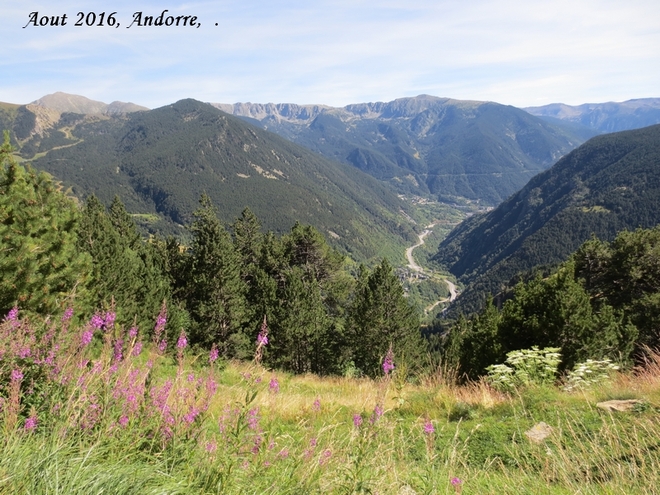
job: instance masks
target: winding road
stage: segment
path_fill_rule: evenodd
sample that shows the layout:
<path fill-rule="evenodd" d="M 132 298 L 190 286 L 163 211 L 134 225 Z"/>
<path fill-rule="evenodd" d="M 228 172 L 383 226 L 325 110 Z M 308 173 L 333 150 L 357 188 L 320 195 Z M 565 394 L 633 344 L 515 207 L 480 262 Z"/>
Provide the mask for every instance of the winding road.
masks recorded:
<path fill-rule="evenodd" d="M 424 238 L 433 232 L 431 229 L 437 224 L 433 223 L 426 227 L 424 231 L 418 235 L 419 241 L 414 245 L 406 249 L 406 257 L 408 261 L 408 266 L 411 270 L 419 273 L 423 273 L 425 272 L 424 268 L 417 264 L 412 254 L 414 249 L 424 244 L 425 243 Z M 444 281 L 447 285 L 450 293 L 450 297 L 439 300 L 425 309 L 427 313 L 434 309 L 439 304 L 454 301 L 458 295 L 455 284 L 444 277 Z"/>

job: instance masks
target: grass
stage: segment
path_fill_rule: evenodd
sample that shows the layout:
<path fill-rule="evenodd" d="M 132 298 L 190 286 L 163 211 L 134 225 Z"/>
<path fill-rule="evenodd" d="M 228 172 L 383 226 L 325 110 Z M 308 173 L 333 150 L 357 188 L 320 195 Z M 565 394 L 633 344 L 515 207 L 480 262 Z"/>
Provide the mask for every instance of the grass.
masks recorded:
<path fill-rule="evenodd" d="M 528 386 L 507 396 L 481 381 L 459 386 L 440 373 L 429 373 L 405 381 L 400 369 L 378 380 L 293 375 L 266 369 L 254 363 L 209 363 L 208 355 L 175 348 L 165 355 L 157 350 L 157 339 L 134 356 L 140 336 L 132 337 L 117 327 L 110 331 L 94 329 L 92 343 L 84 345 L 83 332 L 92 330 L 91 322 L 76 329 L 60 322 L 38 327 L 15 318 L 0 324 L 0 423 L 5 447 L 0 451 L 0 493 L 140 493 L 236 493 L 523 494 L 653 494 L 660 482 L 660 355 L 651 352 L 644 367 L 617 375 L 600 387 L 569 393 L 556 386 Z M 609 413 L 594 406 L 598 401 L 621 397 L 642 399 L 644 406 L 627 413 Z M 536 445 L 524 433 L 541 420 L 553 428 L 549 437 Z"/>

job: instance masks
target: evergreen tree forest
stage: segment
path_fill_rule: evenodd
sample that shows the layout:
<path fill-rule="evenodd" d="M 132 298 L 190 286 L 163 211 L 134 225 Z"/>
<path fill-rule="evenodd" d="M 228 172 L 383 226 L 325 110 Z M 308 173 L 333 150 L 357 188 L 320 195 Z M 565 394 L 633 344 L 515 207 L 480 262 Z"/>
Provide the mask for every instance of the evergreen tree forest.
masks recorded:
<path fill-rule="evenodd" d="M 341 374 L 347 369 L 375 377 L 388 349 L 415 358 L 426 352 L 417 314 L 404 298 L 403 288 L 386 259 L 371 272 L 363 266 L 358 275 L 352 274 L 344 256 L 338 253 L 315 228 L 297 223 L 281 237 L 262 230 L 259 220 L 247 207 L 232 225 L 223 225 L 209 196 L 202 195 L 184 244 L 178 238 L 142 237 L 118 196 L 108 208 L 92 194 L 81 206 L 47 174 L 38 174 L 14 161 L 7 135 L 0 156 L 0 315 L 17 308 L 25 315 L 57 316 L 73 306 L 77 315 L 115 314 L 117 328 L 135 328 L 148 337 L 153 331 L 157 314 L 168 322 L 158 342 L 174 350 L 179 334 L 186 333 L 188 343 L 202 351 L 214 348 L 226 359 L 252 359 L 259 332 L 268 331 L 262 358 L 265 365 L 296 373 Z"/>
<path fill-rule="evenodd" d="M 546 277 L 538 274 L 529 281 L 518 283 L 506 301 L 498 309 L 490 298 L 483 310 L 470 319 L 462 315 L 446 332 L 440 345 L 444 359 L 467 377 L 474 378 L 483 374 L 488 366 L 503 362 L 508 352 L 533 347 L 559 347 L 563 358 L 561 368 L 570 369 L 577 363 L 590 359 L 608 358 L 623 364 L 642 358 L 646 349 L 660 349 L 660 227 L 621 232 L 611 243 L 594 238 L 585 243 L 555 271 Z"/>

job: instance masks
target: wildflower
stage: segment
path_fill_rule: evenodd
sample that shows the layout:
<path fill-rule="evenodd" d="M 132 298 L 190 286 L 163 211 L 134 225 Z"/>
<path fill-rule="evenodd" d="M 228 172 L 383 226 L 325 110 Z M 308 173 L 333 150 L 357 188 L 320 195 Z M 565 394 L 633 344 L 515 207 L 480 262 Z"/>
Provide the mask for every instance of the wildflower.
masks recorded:
<path fill-rule="evenodd" d="M 363 421 L 363 419 L 361 415 L 359 414 L 354 414 L 353 417 L 353 423 L 356 428 L 358 428 L 362 425 Z"/>
<path fill-rule="evenodd" d="M 160 341 L 158 345 L 158 349 L 160 352 L 164 352 L 166 350 L 167 346 L 167 341 L 164 339 Z"/>
<path fill-rule="evenodd" d="M 332 453 L 329 449 L 326 449 L 321 455 L 321 456 L 319 459 L 319 465 L 323 465 L 328 462 L 329 458 L 331 457 Z"/>
<path fill-rule="evenodd" d="M 217 449 L 217 443 L 214 441 L 209 441 L 211 442 L 207 442 L 205 447 L 207 452 L 210 453 L 214 453 Z"/>
<path fill-rule="evenodd" d="M 17 306 L 14 306 L 8 313 L 5 318 L 5 321 L 17 321 L 18 317 L 18 311 L 19 311 Z"/>
<path fill-rule="evenodd" d="M 141 343 L 143 342 L 138 341 L 135 345 L 133 349 L 132 354 L 135 358 L 136 357 L 141 353 L 143 344 Z"/>
<path fill-rule="evenodd" d="M 98 313 L 93 315 L 90 321 L 91 326 L 95 329 L 101 329 L 105 323 L 102 317 L 101 317 Z"/>
<path fill-rule="evenodd" d="M 255 408 L 248 411 L 248 415 L 247 419 L 248 427 L 252 430 L 257 430 L 259 426 L 259 418 L 258 414 L 259 410 L 258 408 Z"/>
<path fill-rule="evenodd" d="M 68 321 L 72 318 L 73 314 L 73 309 L 72 307 L 68 307 L 65 311 L 61 319 L 62 323 L 64 323 Z"/>
<path fill-rule="evenodd" d="M 378 404 L 377 404 L 374 409 L 373 413 L 370 419 L 371 424 L 375 424 L 378 420 L 383 414 L 384 412 L 382 405 Z"/>
<path fill-rule="evenodd" d="M 104 325 L 105 330 L 107 330 L 111 329 L 114 325 L 115 320 L 117 315 L 113 312 L 109 311 L 110 312 L 106 312 L 103 325 Z"/>
<path fill-rule="evenodd" d="M 16 382 L 18 382 L 22 380 L 24 376 L 21 370 L 19 369 L 13 369 L 11 375 L 11 381 L 15 383 Z"/>
<path fill-rule="evenodd" d="M 178 349 L 182 350 L 186 348 L 188 343 L 185 333 L 182 329 L 179 337 L 177 343 L 177 349 Z"/>
<path fill-rule="evenodd" d="M 276 377 L 272 377 L 269 384 L 269 388 L 270 392 L 276 394 L 279 392 L 280 388 L 279 383 Z"/>
<path fill-rule="evenodd" d="M 116 339 L 114 344 L 114 348 L 113 359 L 116 361 L 121 361 L 123 357 L 123 339 Z"/>
<path fill-rule="evenodd" d="M 81 337 L 81 347 L 85 347 L 90 344 L 93 335 L 93 331 L 92 329 L 88 329 L 83 332 L 83 333 Z"/>
<path fill-rule="evenodd" d="M 460 494 L 461 492 L 462 485 L 463 481 L 459 478 L 457 477 L 453 477 L 450 481 L 451 485 L 453 486 L 456 493 Z"/>
<path fill-rule="evenodd" d="M 268 328 L 266 318 L 266 316 L 264 316 L 263 322 L 259 333 L 257 339 L 257 346 L 254 359 L 257 364 L 260 364 L 263 356 L 263 347 L 268 344 Z"/>
<path fill-rule="evenodd" d="M 187 377 L 187 380 L 189 383 L 193 383 L 191 382 L 195 381 L 195 377 L 194 373 L 189 373 Z"/>
<path fill-rule="evenodd" d="M 128 425 L 129 421 L 129 419 L 127 415 L 122 415 L 119 420 L 118 422 L 122 428 L 124 428 Z"/>
<path fill-rule="evenodd" d="M 393 361 L 393 353 L 391 345 L 386 355 L 382 365 L 384 374 L 388 376 L 391 371 L 395 368 Z"/>
<path fill-rule="evenodd" d="M 317 438 L 314 437 L 310 439 L 310 446 L 312 447 L 316 447 L 317 445 Z"/>
<path fill-rule="evenodd" d="M 136 338 L 138 333 L 138 329 L 136 326 L 132 326 L 134 327 L 131 327 L 128 333 L 129 337 L 132 339 Z"/>
<path fill-rule="evenodd" d="M 289 453 L 288 449 L 283 449 L 277 454 L 280 458 L 284 459 L 288 458 L 289 454 Z"/>
<path fill-rule="evenodd" d="M 427 419 L 424 424 L 423 426 L 423 430 L 425 435 L 430 435 L 434 433 L 435 431 L 434 427 L 430 419 Z"/>
<path fill-rule="evenodd" d="M 313 404 L 312 409 L 315 412 L 320 412 L 321 408 L 321 403 L 319 398 L 316 398 L 316 399 Z"/>
<path fill-rule="evenodd" d="M 26 431 L 32 431 L 36 428 L 38 424 L 38 420 L 36 414 L 33 414 L 25 420 L 24 429 Z"/>
<path fill-rule="evenodd" d="M 219 352 L 215 343 L 213 343 L 209 356 L 209 362 L 212 364 L 217 360 L 219 356 Z"/>

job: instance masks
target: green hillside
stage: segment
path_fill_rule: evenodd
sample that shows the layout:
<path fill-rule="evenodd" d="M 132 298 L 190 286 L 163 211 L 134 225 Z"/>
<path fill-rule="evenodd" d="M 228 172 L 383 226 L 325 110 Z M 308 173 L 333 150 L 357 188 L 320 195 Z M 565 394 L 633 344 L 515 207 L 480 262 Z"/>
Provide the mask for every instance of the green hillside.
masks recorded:
<path fill-rule="evenodd" d="M 444 265 L 468 287 L 458 302 L 458 308 L 467 311 L 475 310 L 482 304 L 487 293 L 495 294 L 511 283 L 516 282 L 520 274 L 537 267 L 554 265 L 562 261 L 593 235 L 605 240 L 612 240 L 620 230 L 651 227 L 660 223 L 660 125 L 601 136 L 592 139 L 562 159 L 549 170 L 536 176 L 520 191 L 489 213 L 470 218 L 453 231 L 441 244 L 435 260 Z"/>
<path fill-rule="evenodd" d="M 262 221 L 266 229 L 286 233 L 296 221 L 314 225 L 337 246 L 358 259 L 401 255 L 403 244 L 413 237 L 410 225 L 399 212 L 405 205 L 381 183 L 347 165 L 332 162 L 275 135 L 256 128 L 209 105 L 193 100 L 183 100 L 172 105 L 146 112 L 138 112 L 116 118 L 94 118 L 64 113 L 54 128 L 68 128 L 69 140 L 33 161 L 35 167 L 48 171 L 68 185 L 79 198 L 93 193 L 108 205 L 117 193 L 131 213 L 152 214 L 140 218 L 155 221 L 147 230 L 176 233 L 178 225 L 188 223 L 202 193 L 206 192 L 218 206 L 222 220 L 230 222 L 238 217 L 245 206 L 249 206 Z"/>

